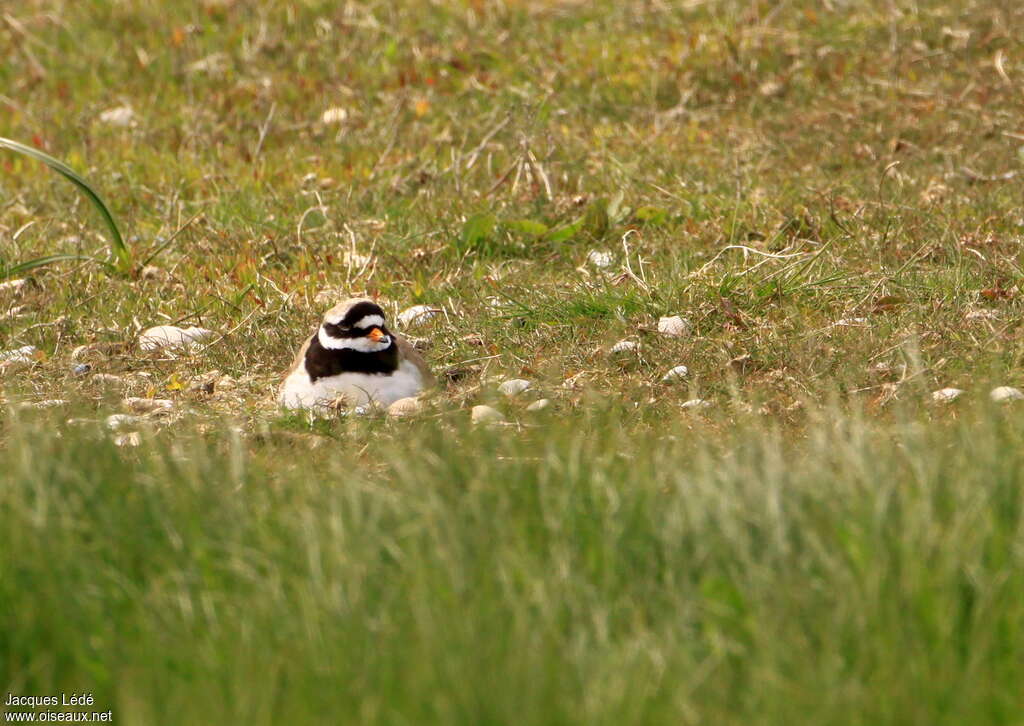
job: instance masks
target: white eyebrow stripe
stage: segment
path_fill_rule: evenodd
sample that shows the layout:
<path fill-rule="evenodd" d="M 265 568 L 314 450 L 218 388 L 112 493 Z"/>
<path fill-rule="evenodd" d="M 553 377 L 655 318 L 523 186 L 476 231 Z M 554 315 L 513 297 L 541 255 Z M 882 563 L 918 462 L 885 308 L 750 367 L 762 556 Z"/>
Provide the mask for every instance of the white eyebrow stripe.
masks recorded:
<path fill-rule="evenodd" d="M 375 326 L 378 327 L 383 327 L 385 322 L 383 317 L 378 315 L 366 315 L 352 326 L 361 329 L 367 329 Z"/>
<path fill-rule="evenodd" d="M 318 339 L 322 347 L 331 350 L 352 350 L 364 353 L 370 353 L 384 350 L 388 348 L 392 345 L 392 340 L 390 336 L 385 336 L 379 341 L 373 341 L 364 337 L 344 339 L 339 339 L 328 336 L 322 328 L 318 332 Z"/>

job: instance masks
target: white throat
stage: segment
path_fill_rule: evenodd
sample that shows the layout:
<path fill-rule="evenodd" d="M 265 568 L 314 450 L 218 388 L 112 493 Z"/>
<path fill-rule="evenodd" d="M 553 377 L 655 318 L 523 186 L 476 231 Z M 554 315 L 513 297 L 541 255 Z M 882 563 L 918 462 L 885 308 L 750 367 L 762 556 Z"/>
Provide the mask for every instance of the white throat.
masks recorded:
<path fill-rule="evenodd" d="M 378 341 L 373 341 L 366 337 L 340 339 L 329 336 L 321 325 L 318 331 L 318 341 L 323 348 L 333 350 L 341 350 L 346 349 L 366 353 L 380 352 L 389 348 L 392 344 L 391 336 L 385 335 Z"/>

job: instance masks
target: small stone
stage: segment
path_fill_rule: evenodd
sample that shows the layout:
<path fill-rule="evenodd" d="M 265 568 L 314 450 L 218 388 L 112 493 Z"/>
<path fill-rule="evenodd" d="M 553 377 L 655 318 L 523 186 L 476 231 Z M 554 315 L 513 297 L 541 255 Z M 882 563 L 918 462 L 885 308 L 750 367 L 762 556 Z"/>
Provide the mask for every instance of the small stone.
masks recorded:
<path fill-rule="evenodd" d="M 135 118 L 135 114 L 133 110 L 130 106 L 121 106 L 106 110 L 100 114 L 99 119 L 100 122 L 119 127 L 127 127 L 133 125 Z"/>
<path fill-rule="evenodd" d="M 398 315 L 397 320 L 401 326 L 406 327 L 415 324 L 419 324 L 427 321 L 434 317 L 441 310 L 425 305 L 417 305 L 406 309 Z"/>
<path fill-rule="evenodd" d="M 951 403 L 965 393 L 965 391 L 961 389 L 950 387 L 934 391 L 931 395 L 933 402 L 938 403 Z"/>
<path fill-rule="evenodd" d="M 523 379 L 511 379 L 505 381 L 498 386 L 498 391 L 504 395 L 509 397 L 513 397 L 531 388 L 532 384 L 530 381 Z"/>
<path fill-rule="evenodd" d="M 348 117 L 348 113 L 346 109 L 338 107 L 333 107 L 324 111 L 320 119 L 321 123 L 326 125 L 339 124 L 343 123 Z"/>
<path fill-rule="evenodd" d="M 17 349 L 0 352 L 0 375 L 20 371 L 31 367 L 34 362 L 42 356 L 41 352 L 33 346 L 24 346 Z"/>
<path fill-rule="evenodd" d="M 980 320 L 995 320 L 999 318 L 999 313 L 997 310 L 987 309 L 980 309 L 966 313 L 965 319 L 969 321 Z"/>
<path fill-rule="evenodd" d="M 471 413 L 471 419 L 474 424 L 497 423 L 506 421 L 504 415 L 497 410 L 489 406 L 483 405 L 477 405 L 472 408 Z"/>
<path fill-rule="evenodd" d="M 72 368 L 72 373 L 74 376 L 81 377 L 87 375 L 91 371 L 92 367 L 90 364 L 84 363 L 75 364 Z"/>
<path fill-rule="evenodd" d="M 140 445 L 141 441 L 141 435 L 138 431 L 116 436 L 114 440 L 115 445 L 119 447 L 136 447 Z"/>
<path fill-rule="evenodd" d="M 222 72 L 226 69 L 228 58 L 227 54 L 223 52 L 215 52 L 186 66 L 185 70 L 189 73 L 202 73 L 217 74 Z"/>
<path fill-rule="evenodd" d="M 125 380 L 121 377 L 116 375 L 104 373 L 99 373 L 91 376 L 91 381 L 99 385 L 110 386 L 110 387 L 123 385 Z"/>
<path fill-rule="evenodd" d="M 213 331 L 197 327 L 191 327 L 184 329 L 169 325 L 150 327 L 139 336 L 139 347 L 144 351 L 179 348 L 188 349 L 214 335 Z"/>
<path fill-rule="evenodd" d="M 1024 394 L 1019 389 L 1008 386 L 1001 386 L 992 389 L 990 393 L 991 400 L 998 403 L 1002 403 L 1024 399 Z"/>
<path fill-rule="evenodd" d="M 640 347 L 638 342 L 630 340 L 621 340 L 613 345 L 609 350 L 610 354 L 619 354 L 634 353 L 638 352 Z"/>
<path fill-rule="evenodd" d="M 587 256 L 587 262 L 594 267 L 598 269 L 605 269 L 609 267 L 613 264 L 614 258 L 610 252 L 601 250 L 590 250 Z"/>
<path fill-rule="evenodd" d="M 527 412 L 538 412 L 543 410 L 549 407 L 551 403 L 550 399 L 542 398 L 535 401 L 525 408 Z"/>
<path fill-rule="evenodd" d="M 412 416 L 421 413 L 424 407 L 422 401 L 417 397 L 407 397 L 396 400 L 388 407 L 387 412 L 389 416 L 398 418 Z"/>
<path fill-rule="evenodd" d="M 25 360 L 29 362 L 38 357 L 39 351 L 35 346 L 27 345 L 19 348 L 0 352 L 0 361 L 15 360 Z"/>
<path fill-rule="evenodd" d="M 680 406 L 681 408 L 686 410 L 695 409 L 704 409 L 713 406 L 713 402 L 698 398 L 685 401 Z"/>
<path fill-rule="evenodd" d="M 24 291 L 25 287 L 28 285 L 28 281 L 24 279 L 13 279 L 0 283 L 0 294 L 9 295 L 14 295 L 19 294 Z"/>
<path fill-rule="evenodd" d="M 833 325 L 833 327 L 866 327 L 869 322 L 867 318 L 861 317 L 856 317 L 854 318 L 844 318 L 836 321 Z"/>
<path fill-rule="evenodd" d="M 684 365 L 679 365 L 674 367 L 670 370 L 662 377 L 661 381 L 666 383 L 675 382 L 684 378 L 688 375 L 688 368 Z"/>
<path fill-rule="evenodd" d="M 123 400 L 123 405 L 134 413 L 143 414 L 171 411 L 174 407 L 174 402 L 167 399 L 156 399 L 137 397 L 130 397 Z"/>
<path fill-rule="evenodd" d="M 659 319 L 657 328 L 659 333 L 669 337 L 683 337 L 689 334 L 692 330 L 692 324 L 688 319 L 677 316 L 668 316 Z"/>
<path fill-rule="evenodd" d="M 114 431 L 121 431 L 136 428 L 144 421 L 138 416 L 123 414 L 113 414 L 106 418 L 105 423 L 108 428 Z"/>

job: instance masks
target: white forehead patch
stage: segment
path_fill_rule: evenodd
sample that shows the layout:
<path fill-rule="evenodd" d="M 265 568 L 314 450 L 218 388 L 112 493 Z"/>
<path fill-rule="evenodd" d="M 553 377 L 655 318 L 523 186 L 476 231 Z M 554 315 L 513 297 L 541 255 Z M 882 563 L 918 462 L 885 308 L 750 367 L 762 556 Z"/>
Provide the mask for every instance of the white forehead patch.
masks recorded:
<path fill-rule="evenodd" d="M 383 317 L 378 315 L 366 315 L 352 326 L 359 329 L 369 329 L 373 327 L 383 327 L 385 322 Z"/>

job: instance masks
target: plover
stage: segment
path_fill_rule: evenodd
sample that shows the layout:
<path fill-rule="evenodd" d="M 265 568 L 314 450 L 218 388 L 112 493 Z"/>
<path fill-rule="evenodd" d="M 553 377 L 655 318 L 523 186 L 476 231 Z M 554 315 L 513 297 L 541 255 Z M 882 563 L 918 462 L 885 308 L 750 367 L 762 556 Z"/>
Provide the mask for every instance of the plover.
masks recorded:
<path fill-rule="evenodd" d="M 423 359 L 410 343 L 387 329 L 384 311 L 373 301 L 363 298 L 354 298 L 341 303 L 327 311 L 319 328 L 301 347 L 279 390 L 279 402 L 283 407 L 291 409 L 321 407 L 340 399 L 353 406 L 373 403 L 385 407 L 397 400 L 415 395 L 434 382 L 434 378 Z"/>

